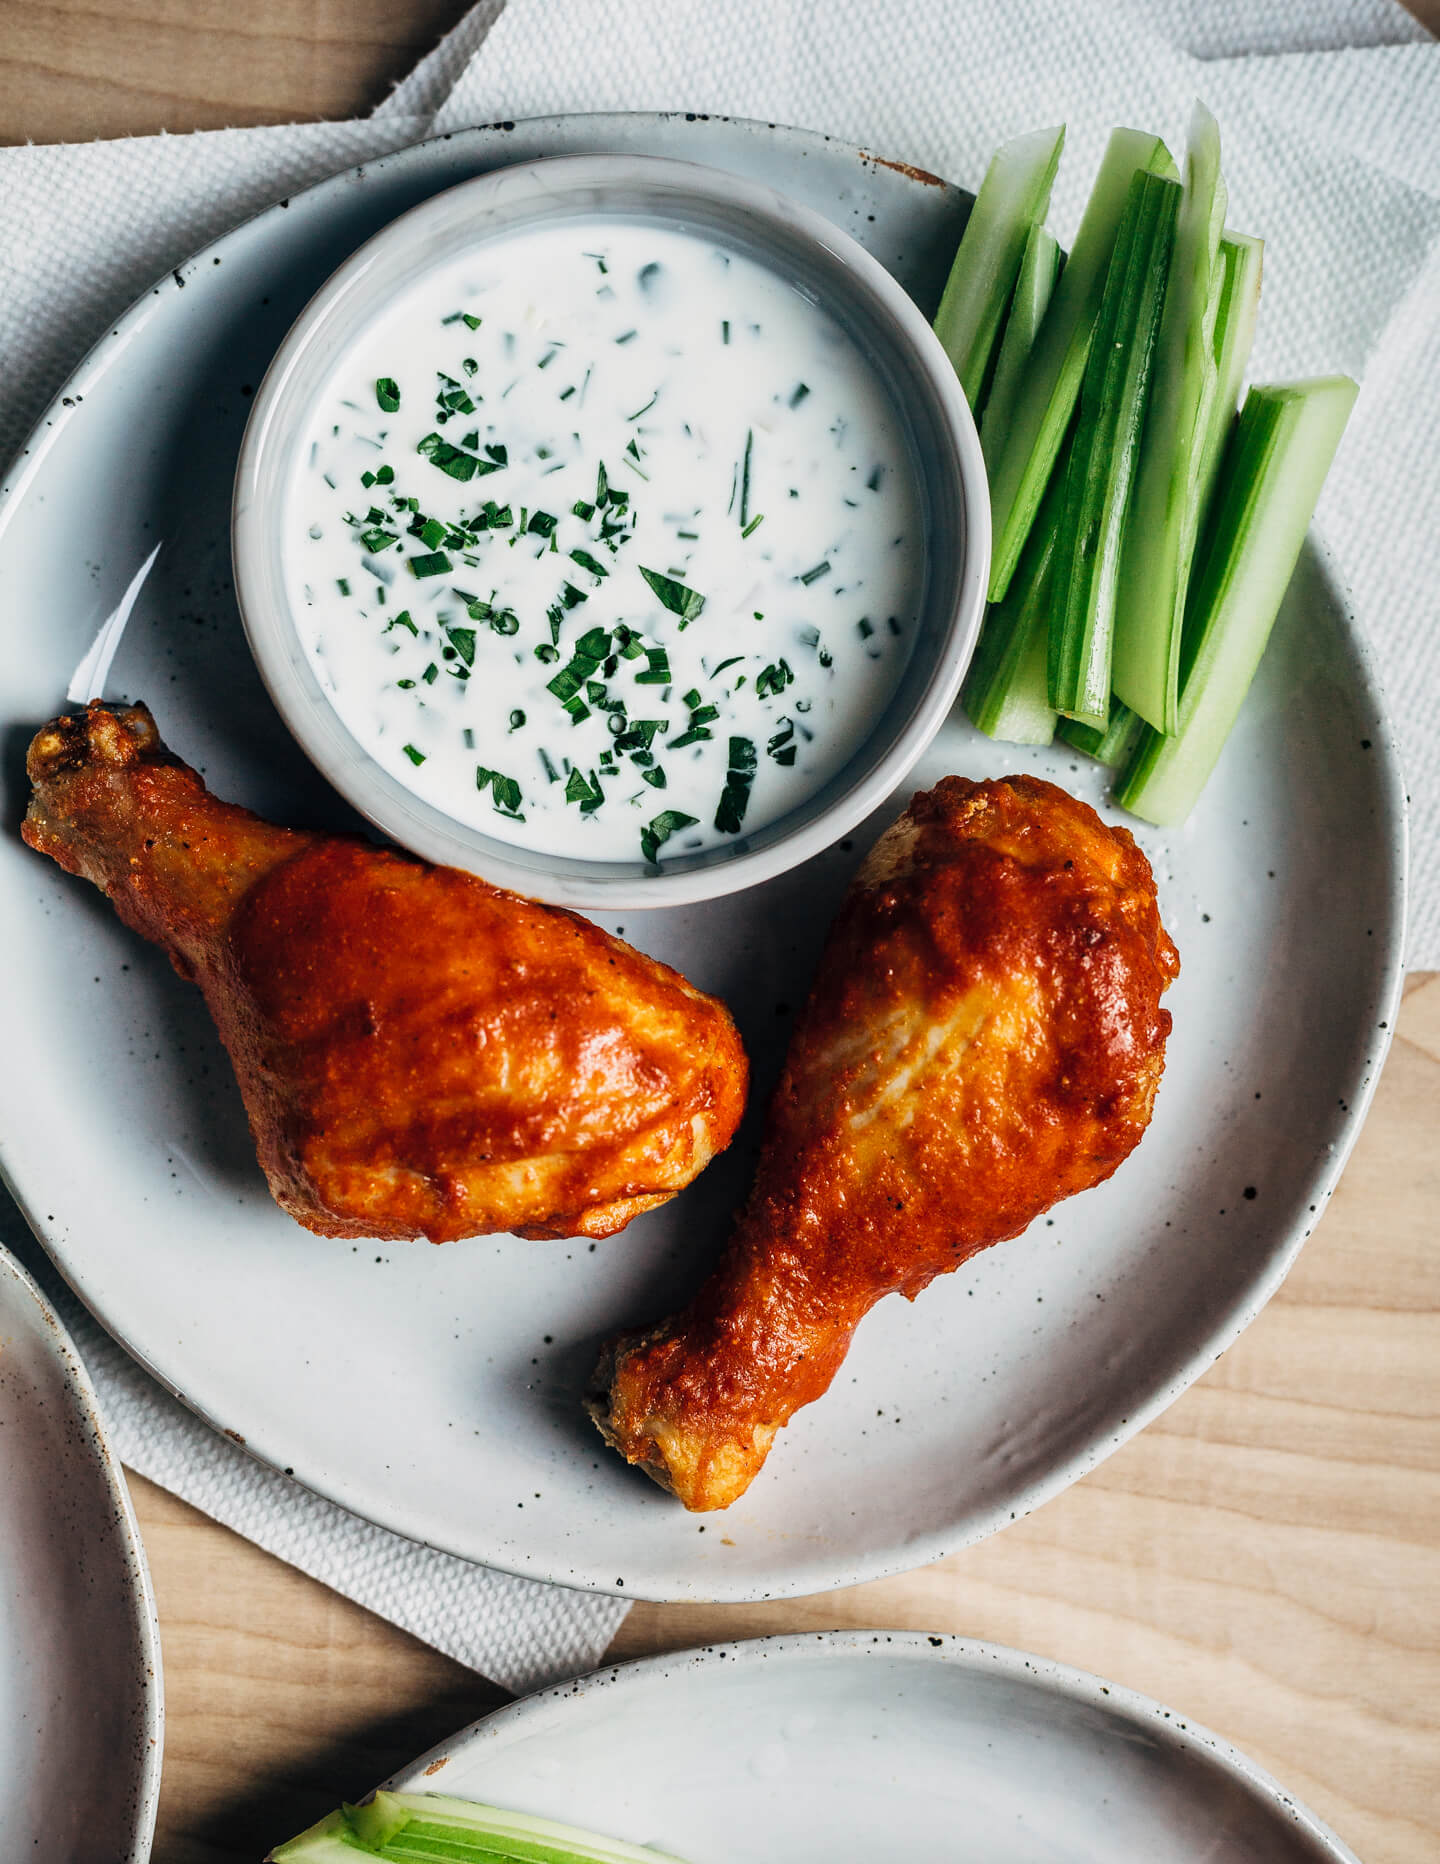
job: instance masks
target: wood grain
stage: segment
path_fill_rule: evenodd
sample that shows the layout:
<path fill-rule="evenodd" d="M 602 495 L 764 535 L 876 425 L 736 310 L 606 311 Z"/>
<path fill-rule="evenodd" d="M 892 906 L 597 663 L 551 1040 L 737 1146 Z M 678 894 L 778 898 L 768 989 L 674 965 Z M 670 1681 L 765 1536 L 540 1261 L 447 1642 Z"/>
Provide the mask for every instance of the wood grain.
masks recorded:
<path fill-rule="evenodd" d="M 1440 1177 L 1440 977 L 1413 978 L 1373 1110 L 1334 1201 L 1285 1286 L 1249 1331 L 1192 1391 L 1090 1477 L 1002 1535 L 915 1573 L 820 1597 L 752 1606 L 635 1606 L 611 1649 L 616 1658 L 792 1629 L 860 1626 L 948 1631 L 1018 1646 L 1109 1676 L 1167 1702 L 1234 1741 L 1328 1819 L 1368 1864 L 1421 1864 L 1440 1855 L 1440 1324 L 1435 1239 Z M 170 1717 L 157 1857 L 161 1864 L 213 1864 L 249 1858 L 504 1698 L 498 1690 L 199 1516 L 180 1502 L 137 1480 L 136 1498 L 159 1596 Z"/>
<path fill-rule="evenodd" d="M 1440 1855 L 1440 1314 L 1435 1263 L 1440 1191 L 1440 977 L 1412 979 L 1373 1111 L 1334 1202 L 1284 1288 L 1238 1344 L 1183 1400 L 1085 1481 L 999 1537 L 917 1573 L 817 1598 L 750 1607 L 635 1607 L 613 1646 L 618 1657 L 767 1632 L 851 1625 L 951 1631 L 1021 1646 L 1110 1676 L 1162 1699 L 1237 1742 L 1329 1820 L 1369 1864 L 1420 1864 Z M 260 1551 L 138 1477 L 131 1480 L 160 1603 L 168 1715 L 157 1864 L 239 1864 L 505 1699 L 502 1691 Z M 0 141 L 48 141 L 350 115 L 369 109 L 467 9 L 460 0 L 4 0 L 0 7 Z M 1414 0 L 1411 10 L 1440 32 L 1440 0 Z"/>

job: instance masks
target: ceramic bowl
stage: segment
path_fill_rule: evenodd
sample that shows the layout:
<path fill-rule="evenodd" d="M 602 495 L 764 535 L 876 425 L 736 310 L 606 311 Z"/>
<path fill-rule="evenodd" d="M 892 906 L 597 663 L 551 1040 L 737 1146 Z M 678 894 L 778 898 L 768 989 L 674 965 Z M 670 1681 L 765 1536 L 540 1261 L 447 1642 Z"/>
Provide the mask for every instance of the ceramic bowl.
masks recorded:
<path fill-rule="evenodd" d="M 989 557 L 988 489 L 974 424 L 955 375 L 929 325 L 899 284 L 860 245 L 815 212 L 762 185 L 688 163 L 637 155 L 584 155 L 523 163 L 461 184 L 401 216 L 364 245 L 328 280 L 294 324 L 265 377 L 248 423 L 237 472 L 232 529 L 235 586 L 250 647 L 280 716 L 319 770 L 366 818 L 403 846 L 433 861 L 465 868 L 522 894 L 593 910 L 683 904 L 747 888 L 799 864 L 846 834 L 907 776 L 954 703 L 981 624 Z M 282 518 L 309 415 L 343 354 L 405 290 L 465 250 L 559 218 L 597 215 L 682 227 L 744 252 L 827 307 L 874 365 L 907 440 L 923 506 L 926 562 L 914 647 L 892 698 L 850 760 L 826 785 L 784 816 L 724 845 L 650 864 L 590 861 L 525 850 L 454 819 L 415 795 L 368 754 L 342 721 L 308 662 L 282 569 Z"/>

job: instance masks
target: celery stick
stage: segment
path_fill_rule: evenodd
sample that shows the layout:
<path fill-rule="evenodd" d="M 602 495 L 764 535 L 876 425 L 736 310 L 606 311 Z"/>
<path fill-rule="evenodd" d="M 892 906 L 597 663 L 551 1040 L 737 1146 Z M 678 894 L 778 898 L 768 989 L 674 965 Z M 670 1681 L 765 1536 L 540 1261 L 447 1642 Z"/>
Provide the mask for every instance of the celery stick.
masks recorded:
<path fill-rule="evenodd" d="M 1122 128 L 1112 132 L 1076 238 L 1032 350 L 1030 365 L 991 478 L 993 553 L 989 594 L 993 601 L 1004 596 L 1048 483 L 1080 389 L 1113 246 L 1133 175 L 1140 169 L 1176 178 L 1175 165 L 1161 140 L 1149 134 Z"/>
<path fill-rule="evenodd" d="M 1158 340 L 1154 385 L 1134 493 L 1133 521 L 1124 555 L 1115 624 L 1114 683 L 1117 695 L 1158 730 L 1174 731 L 1177 712 L 1180 639 L 1200 513 L 1199 483 L 1218 380 L 1212 338 L 1220 296 L 1213 286 L 1227 194 L 1219 170 L 1219 132 L 1212 115 L 1197 102 L 1191 124 L 1184 198 L 1176 235 L 1172 278 Z"/>
<path fill-rule="evenodd" d="M 1112 697 L 1109 722 L 1102 731 L 1075 719 L 1060 718 L 1057 728 L 1057 736 L 1101 764 L 1114 768 L 1126 763 L 1143 733 L 1149 729 L 1138 716 Z"/>
<path fill-rule="evenodd" d="M 1220 462 L 1233 426 L 1243 377 L 1250 354 L 1258 312 L 1263 258 L 1263 240 L 1227 230 L 1221 239 L 1217 264 L 1217 305 L 1213 336 L 1217 383 L 1200 469 L 1198 507 L 1202 534 Z"/>
<path fill-rule="evenodd" d="M 980 428 L 982 448 L 988 471 L 993 473 L 996 458 L 1008 432 L 1033 346 L 1060 271 L 1061 251 L 1053 235 L 1037 221 L 1030 229 Z"/>
<path fill-rule="evenodd" d="M 1358 391 L 1350 378 L 1335 376 L 1250 390 L 1224 458 L 1217 508 L 1207 538 L 1203 562 L 1191 592 L 1183 640 L 1178 734 L 1168 738 L 1148 728 L 1114 792 L 1115 800 L 1141 818 L 1162 825 L 1182 822 L 1209 776 L 1249 688 L 1292 573 L 1322 485 Z"/>
<path fill-rule="evenodd" d="M 972 410 L 978 415 L 981 394 L 994 347 L 1019 273 L 1030 226 L 1044 219 L 1065 136 L 1064 126 L 1029 133 L 1006 143 L 993 155 L 958 248 L 933 326 L 953 364 Z"/>
<path fill-rule="evenodd" d="M 377 1793 L 363 1806 L 344 1806 L 301 1835 L 273 1849 L 268 1864 L 355 1864 L 367 1857 L 421 1864 L 480 1864 L 503 1859 L 512 1864 L 677 1864 L 657 1851 L 599 1837 L 569 1826 L 442 1795 Z"/>
<path fill-rule="evenodd" d="M 1116 239 L 1081 391 L 1079 420 L 1068 469 L 1055 572 L 1057 599 L 1049 644 L 1049 699 L 1057 710 L 1104 729 L 1110 703 L 1112 627 L 1131 490 L 1145 419 L 1152 364 L 1164 307 L 1182 192 L 1178 183 L 1142 170 L 1134 176 Z"/>
<path fill-rule="evenodd" d="M 1003 602 L 989 609 L 962 692 L 962 706 L 973 724 L 992 739 L 1022 744 L 1049 745 L 1055 732 L 1056 714 L 1047 699 L 1047 667 L 1056 523 L 1045 523 L 1043 512 L 1028 542 L 1026 556 Z"/>

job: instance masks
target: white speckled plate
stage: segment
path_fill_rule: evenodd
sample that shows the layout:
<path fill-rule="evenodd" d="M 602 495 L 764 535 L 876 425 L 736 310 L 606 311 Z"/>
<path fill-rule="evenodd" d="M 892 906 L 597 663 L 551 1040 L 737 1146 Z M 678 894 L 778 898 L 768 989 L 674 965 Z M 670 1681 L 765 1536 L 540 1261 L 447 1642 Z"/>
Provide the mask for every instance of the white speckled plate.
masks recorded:
<path fill-rule="evenodd" d="M 148 699 L 168 740 L 224 795 L 296 824 L 350 821 L 279 725 L 246 652 L 228 579 L 228 496 L 249 394 L 302 302 L 377 226 L 440 187 L 510 159 L 595 149 L 650 150 L 761 176 L 838 219 L 932 309 L 965 211 L 961 194 L 811 134 L 680 117 L 565 118 L 467 133 L 368 164 L 259 217 L 163 281 L 88 358 L 16 467 L 0 508 L 0 712 L 7 733 L 0 922 L 13 1008 L 0 1099 L 5 1171 L 32 1223 L 79 1294 L 131 1351 L 216 1425 L 345 1506 L 412 1537 L 525 1575 L 654 1598 L 741 1598 L 806 1593 L 914 1566 L 1000 1528 L 1092 1467 L 1196 1379 L 1273 1293 L 1333 1188 L 1384 1053 L 1401 979 L 1404 798 L 1368 659 L 1321 550 L 1307 549 L 1261 677 L 1200 809 L 1177 835 L 1144 834 L 1185 969 L 1170 997 L 1176 1027 L 1153 1130 L 1116 1177 L 907 1304 L 887 1302 L 867 1322 L 835 1389 L 786 1431 L 760 1481 L 725 1517 L 696 1521 L 601 1446 L 578 1401 L 601 1336 L 655 1316 L 697 1281 L 744 1190 L 759 1114 L 829 917 L 861 850 L 902 796 L 838 848 L 764 888 L 703 906 L 621 918 L 627 935 L 732 1003 L 756 1067 L 752 1117 L 737 1144 L 682 1197 L 609 1241 L 368 1247 L 310 1237 L 273 1208 L 255 1163 L 238 1094 L 197 993 L 117 922 L 101 897 L 18 844 L 25 740 L 54 711 L 96 625 L 158 538 L 165 546 L 126 635 L 108 691 Z M 956 717 L 942 731 L 914 779 L 1032 769 L 1101 800 L 1099 773 L 1077 755 L 993 746 Z"/>
<path fill-rule="evenodd" d="M 149 1858 L 160 1776 L 162 1719 L 159 1639 L 148 1575 L 122 1473 L 108 1446 L 91 1384 L 60 1322 L 29 1276 L 0 1248 L 0 1807 L 5 1859 L 43 1859 L 46 1864 L 142 1864 Z"/>
<path fill-rule="evenodd" d="M 706 1864 L 905 1859 L 907 1864 L 1108 1864 L 1356 1864 L 1352 1852 L 1243 1754 L 1154 1702 L 1078 1671 L 992 1645 L 909 1633 L 848 1632 L 766 1639 L 655 1658 L 596 1673 L 503 1709 L 428 1754 L 389 1784 L 398 1790 L 442 1792 L 562 1820 Z"/>

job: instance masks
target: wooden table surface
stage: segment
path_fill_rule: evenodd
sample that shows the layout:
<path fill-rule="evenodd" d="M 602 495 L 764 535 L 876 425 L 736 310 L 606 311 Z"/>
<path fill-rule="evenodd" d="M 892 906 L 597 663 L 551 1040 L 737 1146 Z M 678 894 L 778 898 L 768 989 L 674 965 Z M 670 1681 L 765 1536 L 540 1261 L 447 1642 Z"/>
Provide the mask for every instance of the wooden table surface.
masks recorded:
<path fill-rule="evenodd" d="M 1161 1699 L 1234 1741 L 1327 1819 L 1368 1864 L 1417 1864 L 1440 1856 L 1440 1316 L 1435 1268 L 1440 1217 L 1440 978 L 1414 976 L 1369 1120 L 1334 1201 L 1282 1291 L 1231 1351 L 1177 1404 L 1088 1478 L 997 1538 L 913 1574 L 819 1597 L 757 1606 L 634 1607 L 612 1647 L 616 1657 L 786 1630 L 842 1626 L 913 1627 L 1011 1643 L 1108 1676 Z M 158 1864 L 247 1860 L 506 1698 L 501 1690 L 260 1551 L 138 1477 L 131 1481 L 160 1605 L 167 1705 L 166 1759 L 155 1854 Z M 83 0 L 5 0 L 0 10 L 0 139 L 48 141 L 357 114 L 371 107 L 467 8 L 460 0 Z M 1440 0 L 1422 0 L 1411 9 L 1440 31 Z"/>

